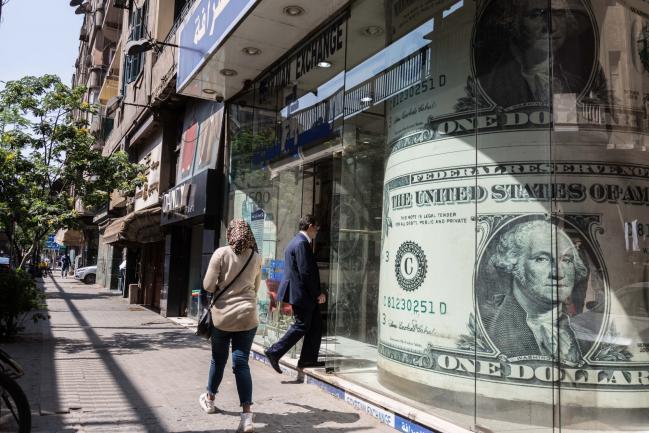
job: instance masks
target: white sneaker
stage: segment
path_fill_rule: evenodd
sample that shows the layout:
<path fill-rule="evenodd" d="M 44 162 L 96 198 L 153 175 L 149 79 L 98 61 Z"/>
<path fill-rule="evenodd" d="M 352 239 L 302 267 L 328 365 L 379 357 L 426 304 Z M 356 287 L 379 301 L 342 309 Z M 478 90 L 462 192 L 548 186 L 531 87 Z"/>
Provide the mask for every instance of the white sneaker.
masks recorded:
<path fill-rule="evenodd" d="M 215 413 L 217 409 L 216 408 L 214 404 L 214 400 L 209 399 L 208 396 L 207 392 L 204 393 L 199 396 L 199 403 L 201 407 L 206 413 L 211 414 Z"/>
<path fill-rule="evenodd" d="M 253 415 L 253 413 L 241 413 L 241 417 L 239 426 L 237 430 L 237 433 L 249 433 L 254 432 Z"/>

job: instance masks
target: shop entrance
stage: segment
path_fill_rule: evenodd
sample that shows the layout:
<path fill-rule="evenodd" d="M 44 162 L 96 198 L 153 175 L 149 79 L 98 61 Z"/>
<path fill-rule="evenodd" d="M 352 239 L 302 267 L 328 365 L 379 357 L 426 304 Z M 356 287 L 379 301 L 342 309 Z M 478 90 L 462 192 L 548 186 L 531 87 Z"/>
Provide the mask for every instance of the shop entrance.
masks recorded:
<path fill-rule="evenodd" d="M 140 277 L 141 293 L 143 293 L 143 303 L 159 313 L 160 309 L 160 300 L 162 284 L 164 256 L 164 241 L 147 244 L 141 249 L 141 258 L 142 262 L 145 267 L 144 272 L 140 272 Z"/>
<path fill-rule="evenodd" d="M 331 265 L 332 225 L 332 217 L 334 190 L 334 160 L 331 156 L 303 166 L 302 209 L 302 215 L 313 214 L 321 227 L 314 243 L 314 251 L 320 272 L 322 290 L 329 292 L 329 281 Z"/>
<path fill-rule="evenodd" d="M 263 284 L 259 306 L 261 322 L 258 339 L 262 344 L 271 344 L 282 336 L 292 321 L 291 306 L 279 303 L 277 299 L 277 290 L 284 274 L 284 253 L 289 243 L 298 231 L 298 221 L 305 213 L 314 215 L 320 227 L 313 249 L 320 275 L 321 290 L 329 293 L 331 276 L 334 263 L 332 252 L 332 214 L 334 207 L 334 197 L 337 160 L 329 153 L 325 156 L 298 166 L 280 165 L 273 167 L 272 180 L 273 198 L 265 202 L 260 199 L 269 188 L 262 187 L 248 190 L 246 196 L 239 201 L 235 197 L 236 209 L 242 209 L 241 215 L 250 221 L 265 264 L 262 273 Z M 329 307 L 326 303 L 321 308 L 324 334 L 326 333 Z M 290 356 L 297 357 L 300 350 L 300 343 L 290 351 Z M 265 221 L 263 228 L 258 224 L 259 214 L 264 215 Z"/>
<path fill-rule="evenodd" d="M 302 204 L 301 215 L 310 214 L 314 215 L 320 227 L 319 231 L 314 243 L 314 251 L 320 275 L 321 290 L 330 296 L 330 292 L 332 271 L 334 266 L 332 251 L 332 217 L 334 206 L 335 181 L 340 176 L 336 177 L 336 160 L 330 155 L 302 167 Z M 329 349 L 327 336 L 329 327 L 329 298 L 326 303 L 320 307 L 323 323 L 323 342 L 321 348 L 321 356 L 329 354 Z"/>

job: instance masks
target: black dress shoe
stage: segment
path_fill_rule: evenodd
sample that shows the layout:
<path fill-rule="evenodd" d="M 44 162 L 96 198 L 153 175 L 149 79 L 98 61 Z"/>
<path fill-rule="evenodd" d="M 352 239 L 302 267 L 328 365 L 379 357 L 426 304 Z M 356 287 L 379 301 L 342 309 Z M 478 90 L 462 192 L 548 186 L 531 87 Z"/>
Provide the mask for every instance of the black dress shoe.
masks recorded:
<path fill-rule="evenodd" d="M 306 368 L 320 368 L 325 367 L 325 362 L 323 361 L 306 361 L 302 362 L 298 361 L 297 367 L 301 369 Z"/>
<path fill-rule="evenodd" d="M 279 359 L 265 350 L 264 353 L 273 369 L 280 374 L 282 374 L 283 373 L 279 365 Z"/>

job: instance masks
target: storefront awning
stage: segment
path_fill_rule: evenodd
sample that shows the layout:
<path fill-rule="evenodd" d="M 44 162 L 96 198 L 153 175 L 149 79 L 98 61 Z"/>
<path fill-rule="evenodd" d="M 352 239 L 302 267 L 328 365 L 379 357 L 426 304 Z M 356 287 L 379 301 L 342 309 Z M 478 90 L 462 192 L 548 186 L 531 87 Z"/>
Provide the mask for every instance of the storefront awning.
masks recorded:
<path fill-rule="evenodd" d="M 153 208 L 145 209 L 135 212 L 129 214 L 124 217 L 116 219 L 107 226 L 104 232 L 103 241 L 109 244 L 125 243 L 148 243 L 160 241 L 163 237 L 160 225 L 160 215 L 161 209 L 159 206 Z"/>
<path fill-rule="evenodd" d="M 303 14 L 297 19 L 287 19 L 287 13 L 274 2 L 254 0 L 246 0 L 222 2 L 210 18 L 211 25 L 205 32 L 205 10 L 211 10 L 210 0 L 196 0 L 176 32 L 176 39 L 171 41 L 179 46 L 178 53 L 177 93 L 192 97 L 213 100 L 216 94 L 227 100 L 242 90 L 244 80 L 253 80 L 269 67 L 277 59 L 329 18 L 333 10 L 340 10 L 350 0 L 314 1 L 308 3 L 308 13 Z M 247 46 L 256 47 L 269 55 L 257 56 L 246 55 L 242 50 L 243 40 Z M 225 68 L 236 71 L 235 75 L 227 75 L 219 72 Z M 272 81 L 280 81 L 279 75 L 276 76 Z M 209 89 L 209 93 L 202 90 Z"/>
<path fill-rule="evenodd" d="M 84 238 L 83 232 L 78 230 L 70 229 L 59 229 L 55 236 L 55 241 L 58 245 L 75 246 L 79 246 L 83 244 Z"/>

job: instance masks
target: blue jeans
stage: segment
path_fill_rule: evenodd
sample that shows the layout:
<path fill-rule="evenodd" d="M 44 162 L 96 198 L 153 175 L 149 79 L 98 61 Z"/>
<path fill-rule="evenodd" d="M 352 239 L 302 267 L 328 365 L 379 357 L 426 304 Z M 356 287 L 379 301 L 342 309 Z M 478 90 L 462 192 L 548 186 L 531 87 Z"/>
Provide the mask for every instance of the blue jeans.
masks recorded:
<path fill-rule="evenodd" d="M 213 395 L 217 393 L 220 384 L 222 380 L 229 352 L 230 341 L 232 345 L 232 366 L 235 377 L 237 389 L 241 405 L 248 404 L 252 404 L 252 380 L 248 360 L 253 340 L 256 333 L 256 328 L 246 331 L 232 332 L 222 331 L 213 327 L 211 335 L 212 356 L 208 378 L 207 391 Z"/>

